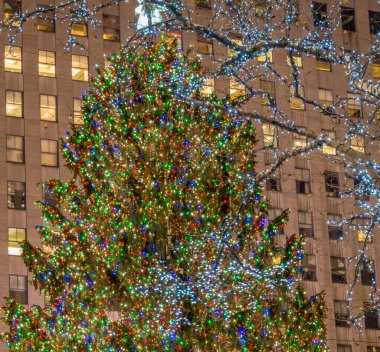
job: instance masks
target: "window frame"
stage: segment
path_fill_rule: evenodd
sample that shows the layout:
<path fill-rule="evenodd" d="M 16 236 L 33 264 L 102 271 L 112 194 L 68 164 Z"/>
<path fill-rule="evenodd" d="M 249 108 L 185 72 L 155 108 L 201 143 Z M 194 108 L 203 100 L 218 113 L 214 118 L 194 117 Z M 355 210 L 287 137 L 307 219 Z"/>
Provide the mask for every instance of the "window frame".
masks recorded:
<path fill-rule="evenodd" d="M 43 50 L 39 50 L 38 55 L 38 72 L 39 76 L 44 77 L 49 77 L 53 78 L 56 77 L 56 53 L 53 51 Z M 45 60 L 41 59 L 45 58 Z M 50 62 L 53 61 L 53 63 Z M 53 68 L 52 70 L 50 69 Z"/>
<path fill-rule="evenodd" d="M 5 72 L 18 73 L 23 73 L 22 47 L 5 45 L 4 48 L 4 68 Z"/>
<path fill-rule="evenodd" d="M 8 209 L 21 210 L 26 210 L 26 183 L 21 181 L 17 181 L 9 180 L 7 182 L 7 205 Z M 24 186 L 20 189 L 22 190 L 16 188 L 12 186 L 14 193 L 10 193 L 10 184 L 14 184 L 14 186 L 20 185 Z M 21 193 L 21 195 L 19 194 L 17 193 Z M 13 204 L 13 206 L 9 205 Z"/>
<path fill-rule="evenodd" d="M 8 227 L 8 255 L 15 256 L 20 256 L 21 254 L 21 249 L 18 244 L 27 239 L 26 229 L 22 228 Z M 10 231 L 11 230 L 15 230 L 15 240 L 11 240 Z M 23 235 L 20 235 L 20 239 L 18 238 L 18 234 L 20 231 L 23 232 Z M 11 244 L 17 244 L 15 245 L 9 245 Z"/>
<path fill-rule="evenodd" d="M 347 283 L 347 277 L 346 260 L 344 257 L 330 256 L 331 271 L 331 275 L 332 283 L 345 284 Z M 339 262 L 343 263 L 343 267 L 339 266 Z M 333 265 L 334 262 L 337 265 Z M 343 272 L 343 274 L 341 273 L 339 272 Z"/>
<path fill-rule="evenodd" d="M 54 95 L 40 94 L 40 121 L 57 122 L 57 96 Z M 46 114 L 43 113 L 44 109 L 48 111 L 52 110 L 53 112 L 53 118 L 43 118 Z M 49 104 L 49 100 L 53 100 L 54 102 L 53 106 L 52 108 Z M 46 104 L 44 106 L 42 100 L 46 98 L 47 103 Z"/>
<path fill-rule="evenodd" d="M 5 92 L 6 98 L 5 96 L 6 114 L 7 117 L 22 118 L 24 117 L 23 102 L 24 99 L 22 91 L 12 90 L 6 90 Z M 20 99 L 20 103 L 10 102 L 8 102 L 8 94 L 11 93 L 12 93 L 14 100 L 15 94 L 19 95 Z M 17 111 L 19 108 L 20 110 L 20 115 L 13 114 L 9 114 L 8 111 L 8 106 L 10 105 L 18 108 L 13 109 L 12 111 Z"/>
<path fill-rule="evenodd" d="M 7 158 L 7 162 L 11 163 L 20 164 L 24 164 L 25 162 L 25 143 L 24 136 L 14 135 L 8 135 L 7 133 L 6 138 L 6 142 Z M 14 137 L 14 139 L 19 138 L 18 142 L 19 141 L 21 141 L 21 149 L 14 147 L 9 147 L 10 137 Z M 21 157 L 20 161 L 10 160 L 12 159 L 10 156 L 10 154 L 12 154 L 7 152 L 12 152 L 10 151 L 19 152 L 21 151 Z"/>
<path fill-rule="evenodd" d="M 71 67 L 72 79 L 73 81 L 84 82 L 88 82 L 89 78 L 89 57 L 85 55 L 80 55 L 72 54 L 72 60 Z M 74 66 L 74 61 L 78 61 L 75 63 L 79 65 L 78 66 Z M 78 77 L 82 77 L 83 75 L 83 80 Z M 78 72 L 74 73 L 76 69 Z M 82 62 L 82 58 L 84 61 L 86 62 Z"/>
<path fill-rule="evenodd" d="M 47 139 L 41 139 L 41 162 L 41 166 L 48 167 L 59 167 L 59 149 L 58 142 L 57 140 Z M 50 150 L 50 146 L 54 144 L 56 147 L 56 151 L 54 152 L 47 151 L 43 151 L 43 142 L 48 142 L 49 148 Z M 46 156 L 47 160 L 49 160 L 49 156 L 54 156 L 55 158 L 55 163 L 45 162 L 42 161 L 45 160 L 44 156 Z"/>
<path fill-rule="evenodd" d="M 24 305 L 28 304 L 28 283 L 27 276 L 25 275 L 23 275 L 9 274 L 9 297 L 13 298 L 17 302 Z M 18 288 L 19 284 L 19 278 L 23 278 L 24 280 L 24 289 L 22 290 Z M 21 301 L 16 299 L 17 293 L 18 292 L 23 292 L 24 298 L 25 299 Z M 17 286 L 16 290 L 14 287 L 12 290 L 12 282 L 11 277 L 13 277 L 17 278 Z M 16 294 L 14 293 L 12 292 L 16 292 Z"/>

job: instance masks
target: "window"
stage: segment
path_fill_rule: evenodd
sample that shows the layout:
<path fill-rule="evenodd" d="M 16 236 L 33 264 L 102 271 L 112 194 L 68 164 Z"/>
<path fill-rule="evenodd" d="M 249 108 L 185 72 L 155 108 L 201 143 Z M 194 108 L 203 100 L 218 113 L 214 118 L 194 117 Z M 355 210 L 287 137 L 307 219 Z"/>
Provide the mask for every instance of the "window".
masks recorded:
<path fill-rule="evenodd" d="M 369 16 L 370 32 L 371 34 L 376 35 L 380 33 L 380 12 L 370 11 L 369 12 Z"/>
<path fill-rule="evenodd" d="M 73 101 L 73 120 L 74 124 L 79 125 L 83 125 L 83 120 L 81 107 L 82 103 L 81 99 L 77 98 L 74 98 Z"/>
<path fill-rule="evenodd" d="M 5 46 L 4 67 L 5 71 L 10 72 L 22 73 L 22 51 L 21 47 L 11 46 Z"/>
<path fill-rule="evenodd" d="M 23 304 L 27 304 L 28 302 L 27 289 L 27 278 L 26 276 L 16 275 L 9 275 L 9 296 L 17 302 Z"/>
<path fill-rule="evenodd" d="M 281 190 L 281 180 L 277 171 L 275 174 L 270 177 L 269 176 L 266 180 L 266 189 L 272 191 L 276 191 L 280 192 Z"/>
<path fill-rule="evenodd" d="M 244 97 L 245 95 L 245 88 L 243 84 L 239 81 L 234 78 L 231 78 L 230 81 L 230 95 L 231 99 L 235 99 L 240 97 Z"/>
<path fill-rule="evenodd" d="M 278 217 L 282 215 L 283 211 L 282 209 L 278 208 L 270 208 L 268 211 L 268 220 L 271 221 L 272 221 Z M 282 227 L 278 229 L 278 233 L 283 234 L 284 234 L 284 228 Z"/>
<path fill-rule="evenodd" d="M 20 136 L 11 135 L 7 135 L 7 162 L 20 163 L 24 163 L 24 137 Z"/>
<path fill-rule="evenodd" d="M 380 55 L 376 55 L 373 59 L 372 64 L 372 74 L 373 78 L 380 78 Z"/>
<path fill-rule="evenodd" d="M 203 84 L 203 86 L 201 91 L 201 95 L 205 97 L 207 97 L 211 96 L 211 94 L 215 92 L 215 83 L 213 78 L 209 79 L 206 79 Z"/>
<path fill-rule="evenodd" d="M 319 88 L 318 93 L 319 91 L 319 99 L 318 101 L 321 106 L 325 109 L 331 107 L 333 104 L 333 92 L 332 90 Z"/>
<path fill-rule="evenodd" d="M 356 31 L 355 18 L 355 12 L 354 8 L 352 8 L 343 6 L 341 7 L 341 11 L 342 29 L 345 31 L 355 32 Z"/>
<path fill-rule="evenodd" d="M 371 346 L 367 346 L 367 352 L 380 352 L 380 347 Z"/>
<path fill-rule="evenodd" d="M 316 260 L 316 256 L 312 254 L 304 254 L 303 258 L 302 259 L 302 278 L 303 280 L 312 281 L 317 281 Z"/>
<path fill-rule="evenodd" d="M 11 209 L 15 209 L 22 210 L 26 209 L 26 201 L 25 182 L 12 181 L 8 181 L 7 186 L 8 208 Z"/>
<path fill-rule="evenodd" d="M 72 55 L 72 79 L 75 80 L 87 82 L 88 80 L 88 58 L 87 56 L 77 55 Z"/>
<path fill-rule="evenodd" d="M 306 237 L 314 237 L 313 228 L 312 213 L 304 211 L 298 211 L 299 234 L 299 236 Z"/>
<path fill-rule="evenodd" d="M 342 257 L 330 257 L 331 261 L 331 268 L 332 282 L 335 283 L 346 283 L 346 276 L 345 259 Z"/>
<path fill-rule="evenodd" d="M 339 197 L 339 186 L 340 188 L 339 179 L 339 174 L 335 172 L 325 172 L 325 189 L 328 196 L 333 197 Z"/>
<path fill-rule="evenodd" d="M 118 16 L 103 14 L 103 39 L 105 40 L 117 42 L 120 41 L 120 23 L 119 16 Z"/>
<path fill-rule="evenodd" d="M 88 29 L 86 21 L 84 19 L 82 20 L 78 20 L 71 25 L 71 35 L 85 37 L 87 37 L 88 33 Z M 72 16 L 76 16 L 77 18 L 77 14 L 74 11 L 70 10 Z"/>
<path fill-rule="evenodd" d="M 197 37 L 198 53 L 203 54 L 207 54 L 209 55 L 213 53 L 213 43 L 212 39 L 206 37 L 199 33 L 198 33 Z"/>
<path fill-rule="evenodd" d="M 312 8 L 313 20 L 314 26 L 323 27 L 328 27 L 327 12 L 327 4 L 317 2 L 313 2 L 312 4 Z"/>
<path fill-rule="evenodd" d="M 292 56 L 293 60 L 296 67 L 301 67 L 303 66 L 302 61 L 302 57 L 300 53 L 294 52 L 293 51 Z M 289 54 L 287 57 L 287 64 L 290 66 L 292 66 L 292 62 Z"/>
<path fill-rule="evenodd" d="M 202 8 L 211 9 L 211 1 L 209 0 L 196 0 L 196 5 L 197 7 Z"/>
<path fill-rule="evenodd" d="M 54 207 L 59 206 L 59 204 L 56 195 L 53 193 L 48 189 L 43 189 L 43 200 L 46 204 L 51 206 Z"/>
<path fill-rule="evenodd" d="M 295 170 L 296 184 L 296 193 L 299 194 L 310 194 L 311 192 L 311 186 L 310 171 L 311 170 L 307 169 L 296 168 Z"/>
<path fill-rule="evenodd" d="M 20 247 L 19 246 L 20 242 L 24 241 L 26 238 L 26 231 L 25 229 L 17 228 L 8 228 L 8 255 L 11 255 L 20 256 L 22 251 Z"/>
<path fill-rule="evenodd" d="M 358 94 L 348 93 L 348 99 L 347 112 L 349 116 L 354 117 L 361 117 L 362 115 L 361 101 L 359 100 L 361 99 L 360 94 Z"/>
<path fill-rule="evenodd" d="M 328 214 L 328 221 L 329 221 L 328 225 L 328 229 L 329 239 L 332 240 L 341 240 L 343 237 L 343 228 L 340 222 L 342 219 L 341 215 L 335 214 Z"/>
<path fill-rule="evenodd" d="M 268 50 L 268 51 L 264 53 L 259 55 L 257 58 L 258 61 L 260 62 L 264 62 L 273 63 L 273 50 Z"/>
<path fill-rule="evenodd" d="M 264 123 L 262 124 L 263 128 L 263 139 L 264 147 L 271 148 L 278 148 L 278 143 L 277 128 L 272 124 L 268 123 Z"/>
<path fill-rule="evenodd" d="M 331 70 L 331 65 L 330 61 L 321 58 L 317 58 L 316 61 L 316 66 L 317 70 L 323 71 L 327 71 L 330 72 Z"/>
<path fill-rule="evenodd" d="M 365 146 L 364 137 L 360 135 L 354 136 L 356 137 L 351 138 L 351 148 L 361 153 L 364 153 L 365 151 Z"/>
<path fill-rule="evenodd" d="M 335 322 L 336 326 L 347 327 L 349 326 L 349 312 L 348 301 L 344 300 L 334 300 L 334 306 Z"/>
<path fill-rule="evenodd" d="M 243 42 L 242 41 L 241 39 L 231 39 L 231 43 L 232 41 L 237 47 L 241 47 Z M 228 48 L 227 51 L 228 57 L 236 57 L 236 51 L 232 49 Z"/>
<path fill-rule="evenodd" d="M 325 154 L 332 155 L 336 155 L 336 148 L 329 145 L 324 144 L 322 147 L 322 152 Z M 322 130 L 330 140 L 334 140 L 336 139 L 336 135 L 335 131 L 330 131 Z"/>
<path fill-rule="evenodd" d="M 53 77 L 55 77 L 55 52 L 49 51 L 39 50 L 39 64 L 38 62 L 39 74 L 40 76 Z"/>
<path fill-rule="evenodd" d="M 19 24 L 18 20 L 20 16 L 21 12 L 21 1 L 11 0 L 5 0 L 4 3 L 4 9 L 3 7 L 4 13 L 4 24 L 10 26 L 15 27 L 19 27 L 20 24 Z"/>
<path fill-rule="evenodd" d="M 375 283 L 375 270 L 374 265 L 375 265 L 373 260 L 370 260 L 369 262 L 361 264 L 361 281 L 362 285 L 364 285 L 368 286 Z"/>
<path fill-rule="evenodd" d="M 362 217 L 358 218 L 356 218 L 354 224 L 358 232 L 358 241 L 361 242 L 365 242 L 372 243 L 373 241 L 373 235 L 370 230 L 369 232 L 370 224 L 370 218 Z"/>
<path fill-rule="evenodd" d="M 182 35 L 180 31 L 173 31 L 171 32 L 167 32 L 167 37 L 171 39 L 172 39 L 173 44 L 175 42 L 177 45 L 178 49 L 182 50 Z"/>
<path fill-rule="evenodd" d="M 49 5 L 43 5 L 39 4 L 38 3 L 37 8 L 43 11 L 37 17 L 37 29 L 41 31 L 50 32 L 54 32 L 55 30 L 55 22 L 54 18 L 55 16 L 55 12 L 54 7 L 50 7 Z"/>
<path fill-rule="evenodd" d="M 40 95 L 40 119 L 46 121 L 57 121 L 56 108 L 56 98 L 55 96 L 47 95 Z"/>
<path fill-rule="evenodd" d="M 22 96 L 22 92 L 14 91 L 6 91 L 6 116 L 15 117 L 23 117 L 23 111 L 22 100 L 23 100 Z"/>
<path fill-rule="evenodd" d="M 290 90 L 290 108 L 296 110 L 303 110 L 306 108 L 302 99 L 298 97 L 295 97 L 296 92 L 294 87 L 291 87 Z M 304 88 L 299 86 L 298 91 L 300 97 L 304 97 Z"/>
<path fill-rule="evenodd" d="M 53 140 L 41 139 L 41 164 L 42 166 L 46 166 L 57 167 L 58 165 L 58 145 L 57 141 Z"/>
<path fill-rule="evenodd" d="M 295 133 L 297 132 L 293 132 L 292 135 L 294 148 L 300 149 L 306 147 L 307 142 L 307 138 L 306 135 Z M 302 131 L 306 131 L 306 128 L 302 127 L 295 127 L 299 130 Z"/>
<path fill-rule="evenodd" d="M 338 344 L 337 347 L 337 352 L 352 352 L 352 348 L 351 345 L 344 345 Z"/>
<path fill-rule="evenodd" d="M 366 310 L 364 312 L 364 324 L 366 329 L 380 329 L 379 318 L 379 313 L 375 310 L 371 308 L 370 304 L 366 303 L 365 302 L 364 306 Z"/>
<path fill-rule="evenodd" d="M 266 81 L 260 80 L 260 89 L 262 93 L 260 101 L 260 104 L 264 105 L 268 105 L 272 102 L 270 101 L 275 101 L 275 83 L 270 81 Z"/>

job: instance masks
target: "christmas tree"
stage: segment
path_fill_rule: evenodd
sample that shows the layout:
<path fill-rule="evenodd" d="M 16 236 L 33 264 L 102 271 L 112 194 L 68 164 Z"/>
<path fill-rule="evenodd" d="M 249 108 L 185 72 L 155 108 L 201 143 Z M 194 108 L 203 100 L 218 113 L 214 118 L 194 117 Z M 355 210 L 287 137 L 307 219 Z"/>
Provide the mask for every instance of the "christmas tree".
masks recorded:
<path fill-rule="evenodd" d="M 174 44 L 164 39 L 159 42 L 124 48 L 110 59 L 110 66 L 99 69 L 83 99 L 83 126 L 74 126 L 62 144 L 62 154 L 73 177 L 67 181 L 51 180 L 43 185 L 55 201 L 39 202 L 46 225 L 37 228 L 43 247 L 36 247 L 25 241 L 22 246 L 24 263 L 32 273 L 34 286 L 50 298 L 51 306 L 27 308 L 10 299 L 6 302 L 4 320 L 11 330 L 3 336 L 12 351 L 322 351 L 326 351 L 324 323 L 325 309 L 323 295 L 307 297 L 300 282 L 302 241 L 294 236 L 287 238 L 280 233 L 287 220 L 287 212 L 273 220 L 268 220 L 269 202 L 262 197 L 260 188 L 256 185 L 254 156 L 255 130 L 251 121 L 237 118 L 228 107 L 228 99 L 220 100 L 214 95 L 207 100 L 208 104 L 194 104 L 202 100 L 201 89 L 204 76 L 200 62 L 189 53 L 181 53 Z"/>

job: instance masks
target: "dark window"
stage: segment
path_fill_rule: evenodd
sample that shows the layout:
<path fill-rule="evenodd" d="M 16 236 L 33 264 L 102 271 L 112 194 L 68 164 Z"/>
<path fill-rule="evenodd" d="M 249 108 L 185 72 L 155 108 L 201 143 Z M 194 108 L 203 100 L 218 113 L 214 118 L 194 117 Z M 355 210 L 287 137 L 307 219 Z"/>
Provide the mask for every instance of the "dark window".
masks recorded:
<path fill-rule="evenodd" d="M 333 222 L 328 224 L 328 229 L 329 239 L 332 240 L 341 240 L 343 237 L 343 227 L 338 223 L 342 220 L 341 215 L 333 214 L 328 214 L 328 218 L 329 222 Z"/>
<path fill-rule="evenodd" d="M 303 280 L 312 281 L 316 281 L 317 279 L 316 264 L 316 256 L 312 254 L 304 254 L 302 261 L 302 276 Z"/>
<path fill-rule="evenodd" d="M 367 352 L 380 352 L 380 347 L 371 346 L 367 346 Z"/>
<path fill-rule="evenodd" d="M 4 9 L 3 7 L 4 15 L 4 20 L 5 24 L 10 26 L 17 27 L 20 25 L 18 21 L 19 18 L 21 14 L 21 1 L 9 0 L 5 0 L 4 3 Z"/>
<path fill-rule="evenodd" d="M 296 192 L 299 194 L 307 194 L 311 193 L 310 171 L 309 169 L 295 169 L 296 181 Z"/>
<path fill-rule="evenodd" d="M 283 209 L 277 208 L 270 208 L 268 211 L 268 220 L 271 221 L 272 221 L 278 217 L 282 215 L 283 211 Z M 284 228 L 282 227 L 283 228 L 279 228 L 278 231 L 280 234 L 284 234 Z"/>
<path fill-rule="evenodd" d="M 364 312 L 364 318 L 365 328 L 368 329 L 380 329 L 379 319 L 379 315 L 376 310 L 369 309 Z"/>
<path fill-rule="evenodd" d="M 196 5 L 197 7 L 211 9 L 211 1 L 209 0 L 196 0 Z"/>
<path fill-rule="evenodd" d="M 12 181 L 8 181 L 8 188 L 7 192 L 8 200 L 8 208 L 13 209 L 19 209 L 23 210 L 26 209 L 26 200 L 25 187 L 25 183 L 23 182 Z"/>
<path fill-rule="evenodd" d="M 118 16 L 103 14 L 103 38 L 104 40 L 113 41 L 117 42 L 120 41 L 120 23 L 119 16 Z"/>
<path fill-rule="evenodd" d="M 373 262 L 372 260 L 367 263 L 362 263 L 361 268 L 361 281 L 362 285 L 366 285 L 367 286 L 372 284 L 375 283 L 374 260 Z"/>
<path fill-rule="evenodd" d="M 356 200 L 368 201 L 371 199 L 367 191 L 366 193 L 366 189 L 365 186 L 362 186 L 362 181 L 360 177 L 355 177 L 354 180 L 354 195 Z"/>
<path fill-rule="evenodd" d="M 352 352 L 352 348 L 351 345 L 344 345 L 338 344 L 337 347 L 337 352 Z"/>
<path fill-rule="evenodd" d="M 313 232 L 313 228 L 312 213 L 304 211 L 298 211 L 299 234 L 299 236 L 306 237 L 313 237 L 314 233 Z"/>
<path fill-rule="evenodd" d="M 334 306 L 335 322 L 336 326 L 344 327 L 348 327 L 349 325 L 349 314 L 348 301 L 344 300 L 335 300 L 334 302 Z"/>
<path fill-rule="evenodd" d="M 327 193 L 328 196 L 333 197 L 339 197 L 339 174 L 335 172 L 326 172 L 325 175 L 325 189 Z"/>
<path fill-rule="evenodd" d="M 41 12 L 37 17 L 37 29 L 41 31 L 50 32 L 54 32 L 55 30 L 55 12 L 54 7 L 47 5 L 38 4 L 37 6 L 41 11 Z"/>
<path fill-rule="evenodd" d="M 341 6 L 341 15 L 342 25 L 342 29 L 347 31 L 354 32 L 356 31 L 355 18 L 355 11 L 353 8 Z"/>
<path fill-rule="evenodd" d="M 271 177 L 266 180 L 266 189 L 272 191 L 281 191 L 281 185 L 280 178 L 275 177 Z"/>
<path fill-rule="evenodd" d="M 53 193 L 49 190 L 46 189 L 43 193 L 43 198 L 44 202 L 48 205 L 51 205 L 53 207 L 57 206 L 58 204 L 57 198 L 54 193 Z"/>
<path fill-rule="evenodd" d="M 327 14 L 327 4 L 317 2 L 313 2 L 312 5 L 312 10 L 314 26 L 323 27 L 328 27 Z"/>
<path fill-rule="evenodd" d="M 380 33 L 380 12 L 370 11 L 369 12 L 369 17 L 370 33 L 376 35 Z"/>
<path fill-rule="evenodd" d="M 28 302 L 27 287 L 27 280 L 26 276 L 14 275 L 9 275 L 9 296 L 17 302 L 23 304 L 27 304 Z"/>
<path fill-rule="evenodd" d="M 341 257 L 330 257 L 331 261 L 331 268 L 332 282 L 335 283 L 346 283 L 346 274 L 345 259 Z"/>

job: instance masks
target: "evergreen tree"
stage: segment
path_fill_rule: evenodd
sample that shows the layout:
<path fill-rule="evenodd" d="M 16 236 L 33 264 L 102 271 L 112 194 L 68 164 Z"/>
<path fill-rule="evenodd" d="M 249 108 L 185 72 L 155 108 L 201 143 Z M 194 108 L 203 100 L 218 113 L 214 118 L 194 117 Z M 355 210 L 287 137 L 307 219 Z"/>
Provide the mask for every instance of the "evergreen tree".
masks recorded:
<path fill-rule="evenodd" d="M 145 43 L 144 48 L 126 47 L 112 57 L 109 67 L 99 69 L 83 99 L 84 126 L 74 127 L 62 144 L 62 154 L 73 177 L 67 181 L 51 180 L 43 185 L 56 199 L 55 203 L 39 202 L 46 225 L 37 227 L 44 250 L 27 242 L 22 244 L 24 262 L 32 273 L 34 286 L 50 297 L 51 307 L 34 306 L 27 308 L 8 298 L 3 319 L 9 326 L 11 331 L 3 336 L 12 351 L 319 351 L 326 351 L 323 320 L 326 313 L 322 294 L 307 298 L 300 282 L 302 248 L 299 238 L 278 235 L 288 219 L 286 212 L 272 221 L 268 220 L 269 202 L 262 197 L 260 188 L 256 185 L 254 156 L 255 130 L 251 121 L 239 119 L 225 109 L 227 101 L 211 96 L 212 108 L 197 105 L 182 97 L 201 98 L 200 91 L 204 77 L 200 63 L 188 53 L 182 53 L 166 39 L 157 44 Z"/>

